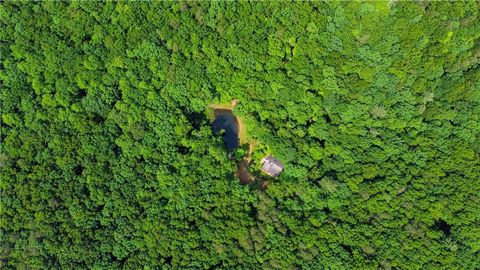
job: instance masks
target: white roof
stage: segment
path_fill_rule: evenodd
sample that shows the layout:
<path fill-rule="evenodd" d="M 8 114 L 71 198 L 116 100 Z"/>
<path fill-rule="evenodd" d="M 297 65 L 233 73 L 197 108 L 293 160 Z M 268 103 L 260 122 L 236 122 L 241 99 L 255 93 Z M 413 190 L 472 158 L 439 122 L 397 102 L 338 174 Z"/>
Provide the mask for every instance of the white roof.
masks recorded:
<path fill-rule="evenodd" d="M 283 169 L 283 165 L 281 162 L 270 155 L 261 160 L 262 165 L 263 163 L 261 170 L 267 174 L 274 177 L 278 176 Z"/>

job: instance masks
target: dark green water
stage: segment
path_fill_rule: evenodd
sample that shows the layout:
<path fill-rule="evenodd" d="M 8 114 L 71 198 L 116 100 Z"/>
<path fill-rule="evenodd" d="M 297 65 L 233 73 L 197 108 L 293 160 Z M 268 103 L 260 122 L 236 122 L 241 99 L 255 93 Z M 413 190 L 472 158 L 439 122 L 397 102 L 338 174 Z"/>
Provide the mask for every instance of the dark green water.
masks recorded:
<path fill-rule="evenodd" d="M 217 109 L 215 112 L 215 119 L 213 123 L 213 130 L 216 134 L 222 130 L 226 130 L 223 136 L 223 140 L 226 146 L 228 153 L 239 147 L 238 128 L 237 121 L 231 110 L 221 109 Z"/>

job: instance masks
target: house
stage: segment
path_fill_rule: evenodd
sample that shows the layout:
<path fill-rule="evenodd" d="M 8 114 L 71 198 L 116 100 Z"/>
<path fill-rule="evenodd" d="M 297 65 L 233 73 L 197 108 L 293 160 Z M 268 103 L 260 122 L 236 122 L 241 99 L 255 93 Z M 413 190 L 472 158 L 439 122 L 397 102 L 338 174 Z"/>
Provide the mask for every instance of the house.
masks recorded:
<path fill-rule="evenodd" d="M 284 167 L 282 163 L 278 160 L 270 155 L 266 157 L 265 157 L 261 160 L 262 166 L 261 170 L 267 174 L 273 177 L 277 177 L 283 169 Z"/>

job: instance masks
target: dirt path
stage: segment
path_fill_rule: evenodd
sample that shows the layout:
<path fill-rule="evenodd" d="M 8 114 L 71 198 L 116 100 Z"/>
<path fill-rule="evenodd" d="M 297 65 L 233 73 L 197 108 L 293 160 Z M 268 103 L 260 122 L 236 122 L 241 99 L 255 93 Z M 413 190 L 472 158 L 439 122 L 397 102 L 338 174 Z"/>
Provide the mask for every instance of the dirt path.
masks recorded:
<path fill-rule="evenodd" d="M 236 117 L 237 124 L 238 128 L 238 137 L 241 145 L 247 143 L 247 138 L 246 129 L 242 119 L 240 117 Z"/>

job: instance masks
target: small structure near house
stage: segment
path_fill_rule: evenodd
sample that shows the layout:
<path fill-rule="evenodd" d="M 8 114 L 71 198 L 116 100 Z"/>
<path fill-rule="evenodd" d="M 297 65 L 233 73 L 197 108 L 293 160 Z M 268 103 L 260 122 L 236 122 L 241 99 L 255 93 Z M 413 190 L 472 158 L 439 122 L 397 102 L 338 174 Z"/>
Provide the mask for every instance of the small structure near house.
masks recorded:
<path fill-rule="evenodd" d="M 262 166 L 261 170 L 267 174 L 273 177 L 277 177 L 283 169 L 284 167 L 282 163 L 278 160 L 270 155 L 266 157 L 265 157 L 261 160 Z"/>

